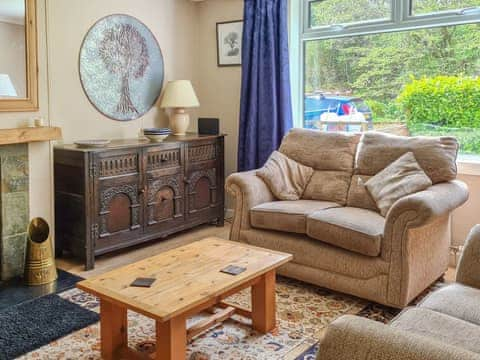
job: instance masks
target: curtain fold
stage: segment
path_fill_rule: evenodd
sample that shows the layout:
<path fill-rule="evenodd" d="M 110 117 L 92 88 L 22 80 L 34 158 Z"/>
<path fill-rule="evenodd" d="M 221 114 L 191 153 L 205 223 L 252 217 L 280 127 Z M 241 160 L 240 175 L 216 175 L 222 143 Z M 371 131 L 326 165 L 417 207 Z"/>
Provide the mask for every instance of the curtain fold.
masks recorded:
<path fill-rule="evenodd" d="M 238 156 L 238 171 L 245 171 L 261 167 L 272 152 L 278 148 L 284 135 L 293 126 L 290 87 L 288 38 L 288 0 L 245 0 L 244 11 L 244 23 L 242 51 L 242 80 Z"/>

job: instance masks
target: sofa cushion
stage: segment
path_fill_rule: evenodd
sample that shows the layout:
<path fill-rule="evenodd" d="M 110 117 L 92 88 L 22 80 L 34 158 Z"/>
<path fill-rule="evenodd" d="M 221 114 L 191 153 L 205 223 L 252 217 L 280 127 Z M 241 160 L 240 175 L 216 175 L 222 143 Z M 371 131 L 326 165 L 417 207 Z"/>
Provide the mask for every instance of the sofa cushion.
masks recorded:
<path fill-rule="evenodd" d="M 444 287 L 432 293 L 419 304 L 420 307 L 425 308 L 446 314 L 475 324 L 480 326 L 480 290 L 475 288 L 470 287 L 457 283 L 455 283 Z"/>
<path fill-rule="evenodd" d="M 341 207 L 317 211 L 307 217 L 307 236 L 360 254 L 374 257 L 379 255 L 380 253 L 385 223 L 385 219 L 380 215 L 373 211 L 359 208 L 347 207 Z"/>
<path fill-rule="evenodd" d="M 310 214 L 316 211 L 341 206 L 332 202 L 305 200 L 299 200 L 297 201 L 278 201 L 266 203 L 253 207 L 250 211 L 250 221 L 252 226 L 258 228 L 298 233 L 302 234 L 306 233 L 306 217 Z"/>
<path fill-rule="evenodd" d="M 269 158 L 263 167 L 256 172 L 256 175 L 260 177 L 268 186 L 277 199 L 284 200 L 299 200 L 302 195 L 313 174 L 314 170 L 310 167 L 305 166 L 289 158 L 278 151 L 274 151 Z"/>
<path fill-rule="evenodd" d="M 437 339 L 443 343 L 455 346 L 472 351 L 476 353 L 480 353 L 480 326 L 471 323 L 454 317 L 424 308 L 408 308 L 401 313 L 390 325 L 394 328 L 398 328 L 408 332 L 415 333 L 430 338 Z"/>
<path fill-rule="evenodd" d="M 361 175 L 354 175 L 351 179 L 347 200 L 347 206 L 352 207 L 362 208 L 379 212 L 379 210 L 375 202 L 372 198 L 365 186 L 365 183 L 373 176 Z"/>
<path fill-rule="evenodd" d="M 330 201 L 345 205 L 353 169 L 357 145 L 360 137 L 356 134 L 334 133 L 323 132 L 315 130 L 299 129 L 292 129 L 284 138 L 279 150 L 281 152 L 290 158 L 316 170 L 309 183 L 302 198 L 307 199 Z"/>
<path fill-rule="evenodd" d="M 375 175 L 404 154 L 408 152 L 413 152 L 416 159 L 420 166 L 430 178 L 434 184 L 455 179 L 457 174 L 456 161 L 458 147 L 458 143 L 454 137 L 406 137 L 387 134 L 376 132 L 368 132 L 363 134 L 359 146 L 355 169 L 355 174 L 368 175 Z"/>
<path fill-rule="evenodd" d="M 424 172 L 417 162 L 412 152 L 408 152 L 395 161 L 370 179 L 365 184 L 366 188 L 376 203 L 382 215 L 386 216 L 389 210 L 396 201 L 406 196 L 426 189 L 433 185 L 430 179 Z"/>
<path fill-rule="evenodd" d="M 313 175 L 304 192 L 302 198 L 309 200 L 319 200 L 336 202 L 341 205 L 345 205 L 346 203 L 348 191 L 351 179 L 351 173 L 340 171 L 314 171 Z"/>
<path fill-rule="evenodd" d="M 284 138 L 279 150 L 281 152 L 290 158 L 316 170 L 328 170 L 352 172 L 353 170 L 356 148 L 360 138 L 358 134 L 335 133 L 323 132 L 315 130 L 302 129 L 294 128 Z"/>

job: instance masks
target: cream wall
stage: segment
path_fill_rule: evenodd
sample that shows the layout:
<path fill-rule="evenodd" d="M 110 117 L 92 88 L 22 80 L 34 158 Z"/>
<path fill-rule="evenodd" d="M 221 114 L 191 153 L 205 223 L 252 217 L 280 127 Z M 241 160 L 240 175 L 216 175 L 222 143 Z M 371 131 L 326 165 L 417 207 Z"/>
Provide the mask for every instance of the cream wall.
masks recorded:
<path fill-rule="evenodd" d="M 471 228 L 476 224 L 480 223 L 480 173 L 477 175 L 473 175 L 459 174 L 458 179 L 465 182 L 469 186 L 470 196 L 466 204 L 455 211 L 452 220 L 452 245 L 462 245 Z"/>
<path fill-rule="evenodd" d="M 12 82 L 19 97 L 26 97 L 26 74 L 25 51 L 25 27 L 21 25 L 3 22 L 0 21 L 0 49 L 2 49 L 2 54 L 0 57 L 0 74 L 8 74 Z"/>
<path fill-rule="evenodd" d="M 227 134 L 225 142 L 225 163 L 227 175 L 237 170 L 238 123 L 239 119 L 241 76 L 241 67 L 217 67 L 216 22 L 239 20 L 243 19 L 243 0 L 208 0 L 198 4 L 199 34 L 199 40 L 200 46 L 198 64 L 199 99 L 201 104 L 200 116 L 220 118 L 221 131 Z M 232 201 L 227 196 L 227 208 L 232 208 Z"/>
<path fill-rule="evenodd" d="M 83 38 L 93 24 L 104 16 L 117 13 L 124 13 L 138 18 L 149 27 L 157 39 L 163 52 L 165 67 L 165 80 L 182 79 L 191 79 L 197 88 L 196 73 L 198 39 L 197 34 L 197 15 L 194 3 L 186 0 L 106 0 L 96 1 L 74 0 L 47 0 L 48 51 L 50 96 L 50 117 L 52 124 L 62 127 L 65 142 L 70 143 L 79 139 L 106 138 L 132 138 L 137 137 L 140 129 L 144 127 L 163 126 L 167 125 L 167 119 L 163 111 L 156 107 L 139 120 L 123 122 L 111 120 L 99 113 L 89 102 L 82 89 L 79 77 L 78 64 L 79 52 Z"/>

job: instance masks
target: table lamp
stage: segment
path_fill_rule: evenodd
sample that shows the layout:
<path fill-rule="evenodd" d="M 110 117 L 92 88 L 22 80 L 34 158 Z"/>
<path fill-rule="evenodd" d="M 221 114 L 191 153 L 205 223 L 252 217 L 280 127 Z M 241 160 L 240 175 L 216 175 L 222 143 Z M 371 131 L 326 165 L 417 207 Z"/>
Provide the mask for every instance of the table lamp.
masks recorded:
<path fill-rule="evenodd" d="M 0 97 L 17 97 L 17 93 L 11 81 L 9 76 L 6 74 L 0 74 Z"/>
<path fill-rule="evenodd" d="M 184 109 L 189 108 L 197 107 L 200 105 L 190 80 L 177 80 L 175 81 L 170 81 L 166 86 L 160 105 L 161 108 L 172 108 L 173 111 L 170 117 L 170 127 L 174 135 L 186 135 L 190 120 L 189 115 Z"/>

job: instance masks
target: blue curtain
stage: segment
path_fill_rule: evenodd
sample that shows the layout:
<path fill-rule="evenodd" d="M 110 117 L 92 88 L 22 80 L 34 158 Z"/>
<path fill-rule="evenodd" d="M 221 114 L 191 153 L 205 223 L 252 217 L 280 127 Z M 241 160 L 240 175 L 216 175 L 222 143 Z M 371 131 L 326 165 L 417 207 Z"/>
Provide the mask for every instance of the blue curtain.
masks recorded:
<path fill-rule="evenodd" d="M 289 69 L 288 34 L 288 0 L 245 0 L 244 11 L 244 24 L 242 53 L 242 81 L 238 156 L 238 171 L 244 171 L 262 167 L 272 151 L 277 150 L 284 135 L 293 125 L 292 116 Z"/>

